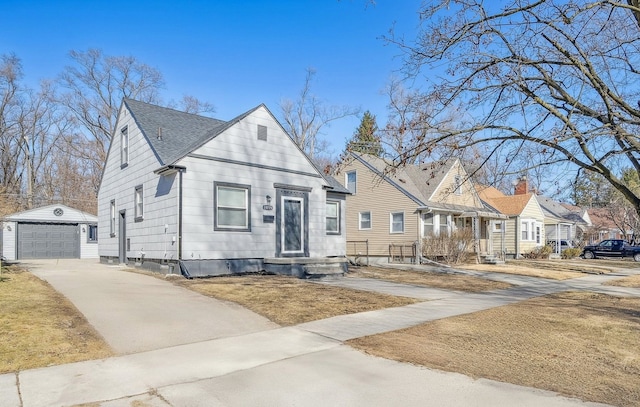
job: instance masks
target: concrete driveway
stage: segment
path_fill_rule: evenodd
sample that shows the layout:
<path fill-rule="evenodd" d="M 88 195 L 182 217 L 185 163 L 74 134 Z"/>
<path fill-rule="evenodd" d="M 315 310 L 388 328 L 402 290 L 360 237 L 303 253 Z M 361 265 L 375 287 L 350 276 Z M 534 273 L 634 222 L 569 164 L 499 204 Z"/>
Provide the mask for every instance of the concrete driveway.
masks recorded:
<path fill-rule="evenodd" d="M 280 328 L 241 307 L 204 297 L 150 276 L 125 272 L 114 266 L 76 260 L 72 261 L 41 261 L 28 264 L 33 273 L 46 280 L 71 300 L 116 350 L 126 354 L 106 359 L 85 361 L 0 375 L 0 405 L 11 407 L 41 407 L 82 405 L 89 404 L 104 407 L 146 406 L 154 407 L 207 406 L 396 406 L 542 406 L 573 407 L 602 405 L 563 397 L 551 392 L 434 370 L 369 356 L 342 344 L 344 339 L 411 326 L 426 321 L 514 302 L 560 289 L 558 285 L 534 284 L 526 289 L 505 290 L 503 294 L 467 295 L 428 290 L 419 297 L 434 296 L 432 301 L 391 309 L 366 312 Z M 598 279 L 584 282 L 585 287 L 595 288 L 602 282 Z M 407 288 L 399 284 L 399 293 Z"/>
<path fill-rule="evenodd" d="M 278 325 L 236 304 L 213 299 L 148 275 L 123 271 L 121 267 L 102 264 L 95 260 L 31 260 L 22 262 L 33 274 L 46 281 L 72 302 L 104 338 L 114 351 L 120 354 L 135 353 L 218 338 L 241 335 L 276 328 Z"/>

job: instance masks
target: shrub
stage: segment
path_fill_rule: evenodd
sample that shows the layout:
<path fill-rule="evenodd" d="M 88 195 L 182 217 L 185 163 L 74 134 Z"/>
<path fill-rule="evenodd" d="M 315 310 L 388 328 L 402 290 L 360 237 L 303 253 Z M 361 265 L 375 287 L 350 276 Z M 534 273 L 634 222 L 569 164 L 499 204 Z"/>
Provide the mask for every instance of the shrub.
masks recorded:
<path fill-rule="evenodd" d="M 562 259 L 570 259 L 578 257 L 581 253 L 583 251 L 579 248 L 569 248 L 562 251 L 561 256 Z"/>
<path fill-rule="evenodd" d="M 470 252 L 472 252 L 474 240 L 472 230 L 468 228 L 456 230 L 449 235 L 433 235 L 423 238 L 422 253 L 424 257 L 431 259 L 441 258 L 446 264 L 459 264 L 465 261 Z"/>
<path fill-rule="evenodd" d="M 530 252 L 523 255 L 524 258 L 529 259 L 548 259 L 550 254 L 554 251 L 550 245 L 546 245 L 544 246 L 538 247 Z"/>

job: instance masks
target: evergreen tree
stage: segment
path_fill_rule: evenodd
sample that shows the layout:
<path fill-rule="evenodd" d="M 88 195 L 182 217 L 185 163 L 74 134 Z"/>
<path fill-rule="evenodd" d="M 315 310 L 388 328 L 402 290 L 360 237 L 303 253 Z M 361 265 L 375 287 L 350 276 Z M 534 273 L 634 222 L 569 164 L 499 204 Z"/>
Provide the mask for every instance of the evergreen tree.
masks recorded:
<path fill-rule="evenodd" d="M 375 115 L 373 115 L 367 110 L 363 115 L 361 122 L 351 139 L 347 143 L 346 150 L 381 157 L 384 152 L 378 132 L 378 128 Z"/>

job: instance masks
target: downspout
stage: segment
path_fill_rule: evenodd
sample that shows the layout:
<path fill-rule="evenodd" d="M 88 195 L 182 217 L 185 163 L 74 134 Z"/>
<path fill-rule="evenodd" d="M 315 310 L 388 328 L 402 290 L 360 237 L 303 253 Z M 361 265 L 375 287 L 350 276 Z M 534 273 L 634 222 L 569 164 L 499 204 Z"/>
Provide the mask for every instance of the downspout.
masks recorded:
<path fill-rule="evenodd" d="M 178 197 L 178 217 L 177 221 L 178 225 L 178 242 L 177 252 L 178 250 L 177 257 L 180 263 L 182 259 L 182 245 L 183 225 L 183 221 L 182 223 L 183 217 L 183 171 L 181 168 L 178 172 L 179 174 Z"/>

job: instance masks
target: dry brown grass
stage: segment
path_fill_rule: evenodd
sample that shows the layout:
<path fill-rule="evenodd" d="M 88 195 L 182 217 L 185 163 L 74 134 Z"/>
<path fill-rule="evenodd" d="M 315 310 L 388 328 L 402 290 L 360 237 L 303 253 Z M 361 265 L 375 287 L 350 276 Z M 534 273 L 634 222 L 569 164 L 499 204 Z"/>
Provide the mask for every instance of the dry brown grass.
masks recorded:
<path fill-rule="evenodd" d="M 592 274 L 598 274 L 609 273 L 621 268 L 631 268 L 640 267 L 640 264 L 629 260 L 614 260 L 602 259 L 590 260 L 574 259 L 570 260 L 556 259 L 550 260 L 509 260 L 506 264 L 500 265 L 477 264 L 460 266 L 460 268 L 478 271 L 494 272 L 514 274 L 545 278 L 557 280 L 564 280 L 573 278 L 584 277 L 585 273 Z"/>
<path fill-rule="evenodd" d="M 508 283 L 494 281 L 478 277 L 459 274 L 443 273 L 426 271 L 403 270 L 392 268 L 368 267 L 355 267 L 349 269 L 348 277 L 373 278 L 407 284 L 426 286 L 436 288 L 472 292 L 479 292 L 503 289 L 511 287 Z"/>
<path fill-rule="evenodd" d="M 77 309 L 64 297 L 58 293 L 50 286 L 30 273 L 22 271 L 14 266 L 3 270 L 2 279 L 0 283 L 0 353 L 0 373 L 14 372 L 26 369 L 112 356 L 113 352 Z"/>
<path fill-rule="evenodd" d="M 246 275 L 242 276 L 218 277 L 208 279 L 176 280 L 176 283 L 208 296 L 237 303 L 281 325 L 293 325 L 320 319 L 341 315 L 406 305 L 418 302 L 420 300 L 348 289 L 314 283 L 292 277 L 268 275 Z"/>
<path fill-rule="evenodd" d="M 616 286 L 634 288 L 640 288 L 640 275 L 632 275 L 634 276 L 630 276 L 619 279 L 613 280 L 606 283 L 604 285 Z"/>
<path fill-rule="evenodd" d="M 349 344 L 364 351 L 378 356 L 454 372 L 553 391 L 591 401 L 623 406 L 640 406 L 640 298 L 620 298 L 598 294 L 581 292 L 555 294 L 489 310 L 440 320 L 404 330 L 352 340 Z"/>

